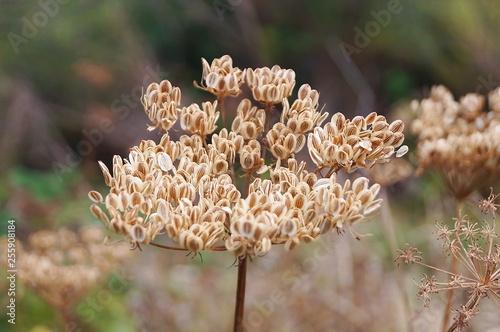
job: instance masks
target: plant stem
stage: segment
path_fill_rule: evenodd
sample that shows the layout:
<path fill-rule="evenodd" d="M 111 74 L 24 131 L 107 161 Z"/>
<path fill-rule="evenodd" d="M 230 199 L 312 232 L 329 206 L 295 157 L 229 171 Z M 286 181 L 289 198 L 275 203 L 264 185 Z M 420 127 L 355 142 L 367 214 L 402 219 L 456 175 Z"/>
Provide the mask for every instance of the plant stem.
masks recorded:
<path fill-rule="evenodd" d="M 271 116 L 272 110 L 274 106 L 273 104 L 266 103 L 265 110 L 266 117 L 264 129 L 265 131 L 263 132 L 268 133 L 270 129 L 271 120 Z M 261 153 L 264 160 L 265 162 L 266 157 L 266 153 L 268 148 L 271 148 L 268 146 L 266 147 L 267 144 L 264 144 L 265 139 L 265 135 L 263 138 L 263 144 Z"/>
<path fill-rule="evenodd" d="M 243 332 L 243 318 L 244 308 L 245 294 L 246 282 L 247 260 L 247 256 L 245 255 L 238 258 L 239 263 L 238 266 L 238 277 L 237 286 L 236 301 L 234 321 L 234 327 L 233 332 Z"/>
<path fill-rule="evenodd" d="M 391 252 L 397 252 L 397 238 L 395 230 L 396 229 L 393 216 L 390 209 L 387 191 L 386 187 L 382 185 L 380 192 L 380 197 L 383 199 L 381 207 L 381 213 L 382 219 L 386 232 L 389 244 L 391 248 Z M 402 309 L 404 316 L 403 323 L 409 321 L 410 303 L 409 299 L 404 289 L 404 277 L 402 271 L 399 269 L 397 269 L 397 282 L 399 289 L 401 293 Z M 413 332 L 413 326 L 409 325 L 409 332 Z"/>
<path fill-rule="evenodd" d="M 223 127 L 226 128 L 226 122 L 225 105 L 225 100 L 226 96 L 224 95 L 219 95 L 217 99 L 218 104 L 220 108 L 222 116 Z"/>
<path fill-rule="evenodd" d="M 442 327 L 442 331 L 444 332 L 449 331 L 448 327 L 447 327 L 449 323 L 452 303 L 453 301 L 454 289 L 450 289 L 447 294 L 446 303 L 443 320 Z M 451 274 L 456 274 L 458 269 L 458 258 L 456 255 L 452 255 L 452 260 L 450 270 Z M 462 205 L 462 201 L 458 200 L 457 199 L 456 210 L 457 217 L 460 213 Z"/>
<path fill-rule="evenodd" d="M 478 306 L 479 302 L 484 294 L 479 293 L 477 294 L 471 294 L 471 296 L 465 306 L 466 309 L 475 311 L 476 307 Z M 449 332 L 453 332 L 458 328 L 464 326 L 458 326 L 460 325 L 458 321 L 456 321 L 450 326 L 451 327 L 445 331 Z"/>

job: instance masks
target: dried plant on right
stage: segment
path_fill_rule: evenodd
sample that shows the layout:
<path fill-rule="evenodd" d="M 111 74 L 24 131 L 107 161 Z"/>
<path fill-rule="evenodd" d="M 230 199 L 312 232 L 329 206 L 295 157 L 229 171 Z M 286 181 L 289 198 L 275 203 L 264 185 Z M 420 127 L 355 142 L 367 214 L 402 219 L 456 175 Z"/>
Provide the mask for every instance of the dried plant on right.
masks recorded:
<path fill-rule="evenodd" d="M 464 327 L 468 326 L 469 321 L 479 312 L 479 305 L 482 299 L 490 297 L 500 309 L 500 244 L 498 240 L 499 234 L 495 231 L 496 221 L 496 212 L 498 205 L 494 203 L 500 194 L 494 194 L 492 189 L 490 196 L 486 199 L 480 201 L 481 212 L 490 220 L 475 221 L 460 212 L 454 220 L 454 226 L 452 227 L 436 222 L 438 239 L 442 242 L 445 256 L 453 256 L 459 263 L 459 268 L 457 272 L 450 271 L 437 267 L 431 266 L 422 262 L 422 253 L 416 248 L 408 246 L 406 250 L 398 250 L 399 256 L 396 261 L 407 264 L 415 263 L 449 276 L 448 281 L 439 281 L 434 275 L 430 276 L 424 275 L 420 282 L 417 296 L 424 299 L 424 305 L 428 306 L 432 294 L 436 294 L 443 291 L 460 290 L 467 292 L 467 302 L 452 310 L 455 315 L 453 322 L 447 331 L 464 331 Z"/>
<path fill-rule="evenodd" d="M 486 109 L 486 97 L 471 92 L 456 101 L 451 93 L 446 87 L 439 85 L 432 88 L 429 97 L 419 102 L 414 101 L 412 107 L 417 112 L 418 118 L 412 122 L 412 130 L 418 137 L 417 153 L 420 166 L 420 173 L 430 168 L 437 170 L 446 182 L 455 199 L 462 202 L 475 190 L 488 185 L 500 175 L 500 151 L 498 144 L 500 137 L 500 88 L 490 92 L 488 98 L 488 109 Z"/>

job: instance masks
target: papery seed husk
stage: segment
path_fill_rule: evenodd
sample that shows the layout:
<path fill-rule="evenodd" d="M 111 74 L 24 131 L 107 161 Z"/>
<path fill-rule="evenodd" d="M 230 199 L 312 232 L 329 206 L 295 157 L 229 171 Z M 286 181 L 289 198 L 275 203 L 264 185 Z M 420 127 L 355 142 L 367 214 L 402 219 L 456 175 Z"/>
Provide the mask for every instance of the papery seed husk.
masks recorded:
<path fill-rule="evenodd" d="M 395 121 L 391 123 L 388 129 L 390 131 L 394 133 L 401 132 L 404 130 L 404 122 L 401 120 L 395 120 Z"/>
<path fill-rule="evenodd" d="M 95 203 L 102 203 L 103 201 L 103 199 L 102 195 L 98 192 L 93 190 L 88 193 L 88 197 Z"/>
<path fill-rule="evenodd" d="M 141 225 L 135 224 L 137 225 L 132 226 L 130 230 L 130 233 L 132 241 L 135 241 L 141 243 L 146 239 L 146 232 L 145 228 Z"/>

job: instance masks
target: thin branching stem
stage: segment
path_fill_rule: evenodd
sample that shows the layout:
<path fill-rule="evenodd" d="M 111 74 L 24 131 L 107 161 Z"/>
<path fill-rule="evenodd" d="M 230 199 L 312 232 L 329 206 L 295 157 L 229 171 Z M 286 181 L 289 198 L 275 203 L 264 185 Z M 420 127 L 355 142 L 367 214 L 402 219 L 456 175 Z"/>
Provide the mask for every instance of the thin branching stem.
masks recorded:
<path fill-rule="evenodd" d="M 479 279 L 479 277 L 477 274 L 476 270 L 477 270 L 473 260 L 472 259 L 469 255 L 463 256 L 461 252 L 459 252 L 457 256 L 454 252 L 453 256 L 455 257 L 454 260 L 461 260 L 466 266 L 469 271 L 475 276 Z M 457 243 L 459 243 L 461 249 L 463 253 L 467 253 L 467 251 L 464 246 L 458 232 L 458 228 L 456 226 L 454 232 Z M 461 215 L 461 211 L 459 209 L 459 216 Z M 451 270 L 453 271 L 451 272 L 457 272 L 455 271 Z"/>
<path fill-rule="evenodd" d="M 453 289 L 448 291 L 444 313 L 442 328 L 443 332 L 449 331 L 447 328 L 450 318 L 451 308 L 453 300 L 454 291 Z M 458 267 L 459 258 L 453 253 L 450 271 L 452 275 L 456 275 Z M 461 216 L 462 200 L 457 200 L 456 208 L 457 214 L 459 217 Z M 457 240 L 460 244 L 463 250 L 463 245 L 455 229 L 455 234 L 458 238 Z"/>
<path fill-rule="evenodd" d="M 189 251 L 189 250 L 185 248 L 175 247 L 158 244 L 159 243 L 150 242 L 149 244 L 153 246 L 155 246 L 164 249 L 178 251 Z M 227 248 L 224 246 L 217 246 L 212 248 L 209 250 L 216 251 L 227 251 Z"/>
<path fill-rule="evenodd" d="M 415 263 L 428 268 L 442 273 L 447 274 L 451 276 L 457 276 L 457 274 L 429 265 L 421 262 L 415 262 Z M 476 280 L 465 276 L 460 276 L 464 279 L 468 280 L 472 282 L 476 282 Z"/>
<path fill-rule="evenodd" d="M 470 297 L 465 307 L 466 310 L 475 310 L 479 304 L 483 294 L 479 292 Z M 445 331 L 448 332 L 452 332 L 456 330 L 459 326 L 460 325 L 459 320 L 457 320 L 450 326 L 451 327 Z"/>

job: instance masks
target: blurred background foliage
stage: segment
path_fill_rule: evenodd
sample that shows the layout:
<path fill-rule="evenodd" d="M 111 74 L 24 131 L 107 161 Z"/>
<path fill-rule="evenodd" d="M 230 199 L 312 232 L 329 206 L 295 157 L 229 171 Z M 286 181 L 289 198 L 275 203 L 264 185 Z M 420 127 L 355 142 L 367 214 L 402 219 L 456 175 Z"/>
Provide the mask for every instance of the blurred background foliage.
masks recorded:
<path fill-rule="evenodd" d="M 191 85 L 201 77 L 201 56 L 209 60 L 229 53 L 239 68 L 278 65 L 296 70 L 298 85 L 308 83 L 321 93 L 320 102 L 330 114 L 339 111 L 349 117 L 374 111 L 403 119 L 408 124 L 412 117 L 408 104 L 412 99 L 425 97 L 432 84 L 445 84 L 457 97 L 469 92 L 486 93 L 500 84 L 500 20 L 500 6 L 494 1 L 447 0 L 443 1 L 329 1 L 323 0 L 278 2 L 258 0 L 194 0 L 60 1 L 53 0 L 27 1 L 0 0 L 0 106 L 0 188 L 0 220 L 17 219 L 18 237 L 23 240 L 33 231 L 63 226 L 74 227 L 95 222 L 88 210 L 87 191 L 104 185 L 96 160 L 102 160 L 109 165 L 114 154 L 126 155 L 128 148 L 144 139 L 159 139 L 158 133 L 146 133 L 147 118 L 139 101 L 140 93 L 150 82 L 167 79 L 182 89 L 184 105 L 211 97 Z M 425 244 L 432 234 L 421 237 L 422 227 L 427 231 L 436 218 L 449 219 L 451 211 L 439 180 L 431 175 L 388 188 L 389 201 L 398 222 L 397 234 L 399 245 L 413 235 Z M 27 290 L 23 295 L 20 317 L 32 317 L 15 331 L 34 331 L 57 330 L 57 317 Z M 373 222 L 361 230 L 376 235 L 365 246 L 375 243 L 385 270 L 394 273 L 393 256 L 379 222 Z M 100 331 L 126 331 L 111 321 L 122 318 L 126 305 L 114 302 L 106 310 L 117 315 L 99 319 L 94 328 Z M 220 268 L 230 266 L 232 258 L 227 254 L 217 270 L 210 268 L 210 253 L 201 268 L 212 278 L 223 272 L 231 280 L 235 271 Z M 380 30 L 368 37 L 368 42 L 346 58 L 345 45 L 356 47 L 359 31 L 365 32 L 376 21 Z M 144 295 L 154 291 L 145 286 L 137 286 L 136 291 L 127 292 L 129 309 L 145 300 Z M 375 19 L 383 10 L 387 11 L 391 3 L 397 5 L 398 14 L 391 14 L 385 25 Z M 301 247 L 297 253 L 286 254 L 285 263 L 302 258 Z M 161 323 L 142 321 L 145 331 L 158 329 Z M 194 264 L 180 255 L 173 254 L 176 264 Z M 355 265 L 366 261 L 361 250 Z M 225 292 L 231 297 L 233 284 L 229 283 Z M 222 311 L 231 317 L 232 304 Z M 165 263 L 171 253 L 161 253 Z M 6 227 L 1 227 L 0 236 L 6 233 Z M 347 322 L 346 329 L 357 330 Z M 159 273 L 164 273 L 168 266 L 162 266 Z M 407 144 L 414 146 L 409 134 Z M 7 328 L 2 319 L 1 330 Z"/>

